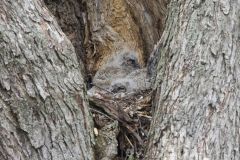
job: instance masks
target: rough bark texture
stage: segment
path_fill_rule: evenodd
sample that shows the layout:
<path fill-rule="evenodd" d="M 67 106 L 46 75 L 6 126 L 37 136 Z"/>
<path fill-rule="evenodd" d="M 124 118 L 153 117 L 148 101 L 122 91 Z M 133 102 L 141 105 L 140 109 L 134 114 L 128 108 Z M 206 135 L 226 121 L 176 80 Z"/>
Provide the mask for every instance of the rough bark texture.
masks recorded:
<path fill-rule="evenodd" d="M 87 27 L 86 20 L 87 16 L 86 11 L 86 3 L 85 3 L 81 0 L 44 0 L 45 3 L 48 8 L 57 20 L 58 24 L 61 28 L 68 38 L 72 43 L 74 47 L 78 57 L 81 62 L 82 60 L 85 64 L 86 62 L 86 57 L 85 53 L 86 54 L 84 46 L 85 32 L 85 27 Z"/>
<path fill-rule="evenodd" d="M 154 77 L 154 84 L 155 94 L 153 111 L 154 115 L 149 135 L 150 137 L 145 159 L 182 159 L 201 159 L 205 160 L 240 159 L 239 115 L 240 109 L 239 103 L 240 47 L 240 0 L 234 0 L 177 0 L 172 0 L 169 6 L 166 27 L 164 27 L 167 0 L 43 0 L 56 18 L 49 14 L 42 0 L 0 0 L 0 7 L 0 159 L 22 159 L 26 160 L 49 159 L 59 160 L 64 159 L 94 159 L 91 145 L 93 141 L 91 119 L 88 112 L 85 88 L 81 72 L 84 68 L 81 61 L 85 62 L 87 73 L 92 73 L 93 83 L 102 88 L 111 96 L 105 97 L 96 92 L 89 98 L 111 118 L 119 121 L 140 143 L 141 139 L 138 132 L 139 126 L 131 127 L 132 120 L 130 114 L 132 103 L 136 109 L 141 105 L 143 98 L 135 99 L 129 96 L 139 93 L 150 88 L 148 76 Z M 123 147 L 117 150 L 119 143 L 116 138 L 117 134 L 123 133 L 115 120 L 107 124 L 103 124 L 95 134 L 97 138 L 96 153 L 98 159 L 113 159 L 117 157 L 117 151 L 122 151 L 128 147 Z M 148 62 L 148 74 L 146 74 L 146 62 L 151 52 L 154 52 Z M 113 103 L 123 107 L 117 110 Z M 118 102 L 115 97 L 116 95 L 121 98 Z M 133 144 L 131 149 L 137 149 Z M 55 18 L 60 27 L 56 23 Z"/>
<path fill-rule="evenodd" d="M 35 160 L 40 159 L 45 160 L 50 159 L 57 160 L 66 159 L 70 160 L 89 159 L 93 160 L 93 155 L 91 147 L 92 137 L 88 106 L 85 96 L 85 87 L 76 54 L 72 45 L 58 26 L 52 15 L 48 11 L 42 1 L 38 0 L 25 0 L 17 1 L 1 0 L 0 3 L 0 123 L 0 160 L 15 160 L 19 159 L 28 160 Z"/>
<path fill-rule="evenodd" d="M 239 64 L 240 58 L 240 45 L 239 41 L 240 25 L 240 0 L 203 1 L 199 0 L 192 1 L 188 0 L 172 0 L 169 7 L 169 13 L 167 19 L 166 28 L 164 32 L 155 55 L 160 57 L 158 62 L 156 84 L 157 92 L 155 100 L 155 113 L 151 127 L 149 144 L 146 159 L 164 159 L 168 160 L 183 159 L 225 160 L 236 159 L 240 159 L 240 122 L 239 118 L 240 106 L 239 90 L 240 84 L 240 68 Z"/>

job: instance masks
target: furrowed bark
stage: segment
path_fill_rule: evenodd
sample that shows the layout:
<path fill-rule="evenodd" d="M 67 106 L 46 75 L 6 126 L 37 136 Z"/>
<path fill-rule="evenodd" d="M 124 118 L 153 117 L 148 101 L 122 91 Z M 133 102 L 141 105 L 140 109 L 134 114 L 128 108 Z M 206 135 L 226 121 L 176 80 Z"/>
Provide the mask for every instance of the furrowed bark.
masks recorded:
<path fill-rule="evenodd" d="M 49 159 L 58 160 L 65 159 L 74 160 L 85 159 L 94 160 L 92 149 L 93 138 L 91 128 L 89 112 L 87 108 L 88 104 L 85 95 L 85 88 L 79 62 L 78 63 L 75 51 L 72 45 L 61 30 L 52 16 L 46 8 L 42 1 L 38 0 L 26 0 L 16 1 L 2 0 L 0 3 L 0 122 L 0 159 L 7 160 L 15 159 L 34 160 L 40 159 L 44 160 Z"/>
<path fill-rule="evenodd" d="M 155 105 L 155 112 L 150 131 L 150 139 L 146 155 L 146 159 L 161 159 L 172 160 L 179 159 L 183 160 L 194 159 L 214 160 L 229 159 L 240 159 L 239 131 L 240 123 L 239 119 L 240 105 L 239 89 L 240 85 L 240 68 L 239 64 L 240 56 L 240 45 L 239 41 L 240 21 L 240 2 L 236 0 L 215 1 L 211 0 L 207 1 L 198 1 L 182 0 L 178 1 L 172 0 L 169 6 L 169 11 L 165 30 L 157 48 L 155 56 L 159 57 L 156 70 L 157 76 L 155 84 L 157 91 L 154 103 Z"/>
<path fill-rule="evenodd" d="M 72 43 L 75 49 L 78 59 L 80 63 L 84 62 L 85 65 L 86 63 L 86 52 L 84 46 L 85 35 L 85 31 L 87 26 L 87 20 L 86 3 L 81 0 L 44 0 L 45 3 L 48 8 L 54 16 L 56 19 L 58 24 L 61 28 L 62 30 L 68 38 Z"/>

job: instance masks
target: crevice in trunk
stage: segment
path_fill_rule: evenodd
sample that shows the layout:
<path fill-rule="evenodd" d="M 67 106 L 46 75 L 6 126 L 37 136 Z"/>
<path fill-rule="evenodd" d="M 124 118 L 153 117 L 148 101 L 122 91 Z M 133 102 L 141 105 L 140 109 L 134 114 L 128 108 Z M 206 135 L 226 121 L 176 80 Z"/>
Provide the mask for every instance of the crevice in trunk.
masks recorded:
<path fill-rule="evenodd" d="M 86 36 L 86 33 L 85 33 L 87 25 L 87 12 L 86 8 L 87 8 L 86 4 L 87 3 L 82 0 L 44 0 L 45 3 L 48 8 L 52 14 L 53 14 L 62 30 L 73 44 L 80 66 L 82 69 L 85 81 L 86 83 L 88 79 L 88 78 L 85 65 L 86 66 L 87 65 L 86 56 L 86 49 L 84 44 Z"/>
<path fill-rule="evenodd" d="M 148 58 L 156 53 L 154 46 L 159 40 L 163 32 L 168 0 L 158 0 L 154 1 L 150 0 L 120 0 L 115 3 L 111 0 L 105 0 L 97 5 L 97 1 L 73 0 L 44 0 L 46 5 L 55 17 L 63 31 L 71 41 L 75 48 L 79 63 L 82 68 L 87 88 L 92 92 L 89 96 L 90 106 L 95 124 L 94 128 L 97 144 L 95 148 L 96 157 L 102 158 L 129 159 L 134 158 L 143 159 L 145 147 L 148 139 L 148 132 L 151 120 L 151 113 L 152 93 L 150 84 L 143 84 L 142 79 L 144 79 L 144 83 L 150 81 L 152 74 L 147 75 L 147 71 L 146 66 L 156 65 L 155 61 Z M 106 74 L 104 81 L 112 80 L 108 86 L 114 87 L 110 89 L 99 83 L 98 78 Z M 133 87 L 128 85 L 130 79 L 135 83 L 140 83 L 140 86 Z M 107 139 L 105 133 L 110 134 L 111 140 Z M 123 86 L 124 90 L 122 89 L 118 90 L 115 86 Z M 120 78 L 120 82 L 113 85 L 113 81 L 119 81 Z M 109 147 L 114 147 L 107 154 Z M 115 65 L 122 60 L 123 64 Z M 114 125 L 117 120 L 118 126 Z M 113 146 L 106 145 L 107 142 Z M 150 69 L 149 73 L 153 71 Z"/>

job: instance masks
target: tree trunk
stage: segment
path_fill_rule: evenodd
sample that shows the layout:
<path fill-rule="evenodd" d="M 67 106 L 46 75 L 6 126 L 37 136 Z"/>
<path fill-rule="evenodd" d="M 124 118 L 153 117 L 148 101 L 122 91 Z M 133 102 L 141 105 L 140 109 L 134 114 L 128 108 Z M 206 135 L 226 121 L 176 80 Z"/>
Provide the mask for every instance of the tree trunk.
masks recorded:
<path fill-rule="evenodd" d="M 62 30 L 68 38 L 72 43 L 75 49 L 75 51 L 79 60 L 85 62 L 83 63 L 87 63 L 86 60 L 86 54 L 84 46 L 85 32 L 85 28 L 87 27 L 87 23 L 86 19 L 87 19 L 86 7 L 86 3 L 83 2 L 83 0 L 44 0 L 45 3 L 48 8 L 51 12 L 53 14 Z"/>
<path fill-rule="evenodd" d="M 76 54 L 72 45 L 58 26 L 52 15 L 50 14 L 41 0 L 25 0 L 17 1 L 1 0 L 0 5 L 0 104 L 0 160 L 19 160 L 35 160 L 40 159 L 45 160 L 49 159 L 58 160 L 64 159 L 73 160 L 79 159 L 90 160 L 94 159 L 92 149 L 93 138 L 92 134 L 91 121 L 87 107 L 88 105 L 85 95 L 85 87 L 80 67 Z"/>
<path fill-rule="evenodd" d="M 122 69 L 128 65 L 117 60 L 110 66 L 108 62 L 122 55 L 133 55 L 137 57 L 136 68 L 142 71 L 152 50 L 152 55 L 148 62 L 148 71 L 154 82 L 155 97 L 153 101 L 153 111 L 154 115 L 149 134 L 149 140 L 145 159 L 182 159 L 202 159 L 206 160 L 235 159 L 240 159 L 240 121 L 239 117 L 240 107 L 239 89 L 240 61 L 239 49 L 240 15 L 240 0 L 205 0 L 172 0 L 168 7 L 168 14 L 165 25 L 165 16 L 167 0 L 24 0 L 0 0 L 0 160 L 29 160 L 46 159 L 61 160 L 94 159 L 92 147 L 94 143 L 92 120 L 89 114 L 83 72 L 84 67 L 82 61 L 85 61 L 86 72 L 102 76 L 101 72 L 106 71 L 105 65 L 112 71 L 117 68 L 119 72 L 112 73 L 107 71 L 107 81 L 111 75 L 116 83 L 119 79 L 117 75 L 123 71 L 131 72 L 123 75 L 125 79 L 137 70 Z M 107 131 L 99 130 L 99 135 L 103 132 L 110 141 L 98 136 L 99 143 L 95 152 L 98 158 L 109 159 L 117 156 L 117 142 L 116 135 L 119 131 L 118 122 L 103 127 Z M 117 112 L 113 109 L 112 101 L 105 98 L 104 105 L 102 101 L 94 100 L 102 107 L 105 112 L 122 123 L 122 119 L 128 117 L 122 108 Z M 129 78 L 136 83 L 138 79 L 145 80 L 150 77 L 142 76 Z M 142 140 L 135 130 L 131 129 L 137 139 Z M 55 17 L 50 14 L 43 2 L 45 2 Z M 156 47 L 153 46 L 161 38 Z M 116 65 L 124 66 L 118 69 Z M 119 58 L 124 61 L 125 56 Z"/>
<path fill-rule="evenodd" d="M 154 102 L 155 112 L 150 131 L 150 136 L 146 159 L 185 160 L 193 159 L 216 160 L 221 160 L 240 159 L 240 135 L 239 131 L 240 123 L 239 115 L 240 111 L 240 93 L 239 89 L 240 85 L 240 68 L 239 64 L 240 58 L 240 45 L 239 41 L 240 25 L 240 4 L 239 0 L 202 1 L 178 0 L 180 1 L 172 0 L 169 6 L 169 12 L 167 18 L 166 27 L 155 54 L 154 58 L 157 59 L 157 75 L 155 85 L 157 91 Z"/>

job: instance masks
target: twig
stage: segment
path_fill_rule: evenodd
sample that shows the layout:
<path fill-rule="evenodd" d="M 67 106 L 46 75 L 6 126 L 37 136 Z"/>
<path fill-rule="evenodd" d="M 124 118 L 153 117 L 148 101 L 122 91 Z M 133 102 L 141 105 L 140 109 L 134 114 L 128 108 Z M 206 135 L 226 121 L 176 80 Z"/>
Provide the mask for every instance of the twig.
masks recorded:
<path fill-rule="evenodd" d="M 126 135 L 125 133 L 124 135 L 128 142 L 131 146 L 133 149 L 134 147 L 133 145 L 127 136 Z"/>
<path fill-rule="evenodd" d="M 103 115 L 108 118 L 114 121 L 115 121 L 115 120 L 106 114 L 99 111 L 95 109 L 91 108 L 90 109 L 90 110 L 94 110 L 93 111 Z"/>

